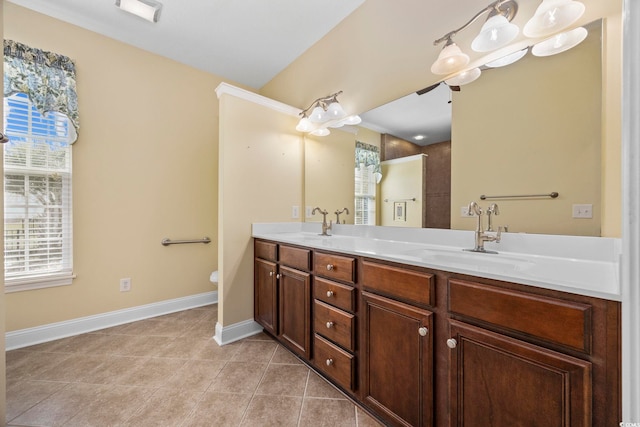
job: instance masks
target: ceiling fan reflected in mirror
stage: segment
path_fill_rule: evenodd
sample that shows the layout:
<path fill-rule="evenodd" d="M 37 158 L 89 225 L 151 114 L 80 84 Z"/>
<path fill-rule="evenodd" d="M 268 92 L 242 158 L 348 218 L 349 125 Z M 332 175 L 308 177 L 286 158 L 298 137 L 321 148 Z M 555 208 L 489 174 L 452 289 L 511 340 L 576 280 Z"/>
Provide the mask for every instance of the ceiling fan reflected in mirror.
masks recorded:
<path fill-rule="evenodd" d="M 449 87 L 451 91 L 454 91 L 459 92 L 460 90 L 460 86 L 456 85 L 451 85 L 447 83 L 444 81 L 442 81 L 417 91 L 416 92 L 417 95 L 423 95 L 433 90 L 439 86 L 439 85 L 444 84 Z M 452 103 L 451 96 L 448 101 L 448 105 Z"/>

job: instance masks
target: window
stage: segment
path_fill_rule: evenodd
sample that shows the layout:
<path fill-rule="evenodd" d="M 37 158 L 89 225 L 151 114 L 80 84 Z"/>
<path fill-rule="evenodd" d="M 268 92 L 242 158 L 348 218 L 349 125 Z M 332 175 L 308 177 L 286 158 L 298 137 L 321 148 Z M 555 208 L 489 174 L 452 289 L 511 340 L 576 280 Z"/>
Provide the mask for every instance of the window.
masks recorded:
<path fill-rule="evenodd" d="M 376 225 L 376 198 L 377 184 L 381 179 L 379 150 L 377 147 L 359 142 L 356 142 L 355 159 L 355 205 L 354 224 Z"/>
<path fill-rule="evenodd" d="M 69 284 L 72 278 L 72 224 L 71 179 L 72 174 L 71 145 L 76 136 L 71 122 L 65 114 L 50 112 L 42 116 L 24 93 L 18 93 L 4 98 L 4 128 L 10 141 L 4 145 L 5 287 L 6 292 Z"/>

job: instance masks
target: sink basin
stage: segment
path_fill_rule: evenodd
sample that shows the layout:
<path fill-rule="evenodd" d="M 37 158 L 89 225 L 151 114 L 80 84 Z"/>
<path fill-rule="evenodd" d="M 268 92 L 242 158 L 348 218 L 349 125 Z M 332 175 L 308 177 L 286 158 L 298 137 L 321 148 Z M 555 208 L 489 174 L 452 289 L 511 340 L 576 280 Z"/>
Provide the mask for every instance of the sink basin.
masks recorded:
<path fill-rule="evenodd" d="M 398 254 L 398 258 L 410 259 L 431 264 L 451 267 L 455 267 L 478 271 L 501 273 L 518 272 L 527 270 L 534 267 L 535 263 L 531 261 L 509 256 L 498 254 L 488 254 L 446 250 L 424 249 L 415 249 Z"/>

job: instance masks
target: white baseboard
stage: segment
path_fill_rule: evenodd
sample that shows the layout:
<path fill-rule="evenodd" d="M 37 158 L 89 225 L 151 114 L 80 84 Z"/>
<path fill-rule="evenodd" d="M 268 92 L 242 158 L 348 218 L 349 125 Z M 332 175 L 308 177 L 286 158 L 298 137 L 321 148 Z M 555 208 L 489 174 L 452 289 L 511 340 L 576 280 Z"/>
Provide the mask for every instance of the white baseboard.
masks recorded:
<path fill-rule="evenodd" d="M 214 340 L 221 346 L 237 341 L 244 338 L 258 334 L 263 331 L 263 327 L 252 319 L 247 320 L 223 327 L 219 322 L 216 324 Z"/>
<path fill-rule="evenodd" d="M 110 312 L 51 324 L 9 332 L 5 336 L 6 342 L 5 346 L 6 350 L 12 350 L 58 339 L 90 332 L 131 322 L 198 307 L 218 303 L 218 291 L 213 291 L 194 295 Z"/>

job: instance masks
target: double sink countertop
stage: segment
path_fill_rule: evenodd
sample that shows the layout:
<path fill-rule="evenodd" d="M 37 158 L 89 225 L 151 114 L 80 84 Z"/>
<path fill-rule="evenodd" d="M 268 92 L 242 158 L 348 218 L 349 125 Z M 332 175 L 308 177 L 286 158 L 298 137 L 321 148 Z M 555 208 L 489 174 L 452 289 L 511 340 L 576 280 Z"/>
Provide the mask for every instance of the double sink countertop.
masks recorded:
<path fill-rule="evenodd" d="M 498 255 L 463 251 L 474 246 L 474 232 L 470 231 L 351 225 L 334 224 L 329 236 L 320 236 L 321 224 L 316 222 L 256 223 L 252 225 L 252 237 L 308 247 L 446 271 L 511 282 L 617 301 L 621 301 L 620 270 L 621 239 L 612 238 L 512 233 L 503 233 L 500 243 L 485 243 L 486 250 L 498 251 Z"/>

